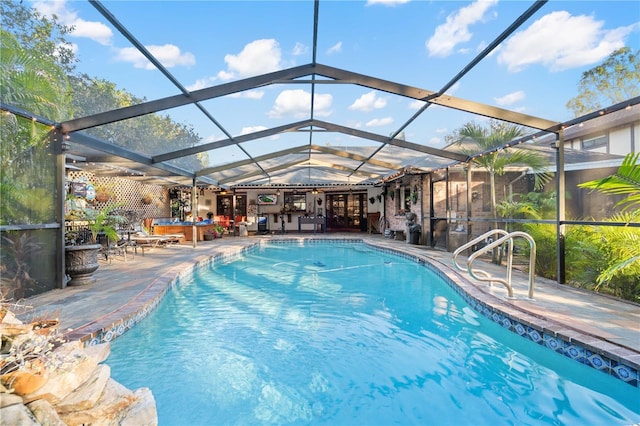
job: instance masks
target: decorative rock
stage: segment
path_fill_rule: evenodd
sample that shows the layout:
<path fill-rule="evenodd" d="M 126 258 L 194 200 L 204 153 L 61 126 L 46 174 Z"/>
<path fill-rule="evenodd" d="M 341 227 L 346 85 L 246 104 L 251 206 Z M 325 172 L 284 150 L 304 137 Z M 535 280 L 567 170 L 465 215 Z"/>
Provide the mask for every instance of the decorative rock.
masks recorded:
<path fill-rule="evenodd" d="M 60 415 L 63 421 L 70 426 L 77 426 L 90 424 L 94 426 L 118 424 L 117 418 L 128 410 L 130 406 L 136 402 L 136 396 L 129 390 L 114 380 L 110 379 L 107 383 L 103 395 L 98 404 L 90 409 L 76 412 L 64 413 Z"/>
<path fill-rule="evenodd" d="M 3 425 L 37 426 L 41 426 L 30 410 L 24 405 L 13 405 L 0 409 L 0 418 Z"/>
<path fill-rule="evenodd" d="M 84 351 L 87 356 L 94 359 L 95 362 L 99 364 L 107 359 L 110 354 L 110 343 L 105 343 L 91 346 L 84 347 Z"/>
<path fill-rule="evenodd" d="M 17 395 L 3 392 L 4 393 L 0 393 L 0 408 L 8 407 L 12 405 L 20 404 L 24 403 L 21 397 Z M 2 419 L 1 416 L 0 419 Z"/>
<path fill-rule="evenodd" d="M 87 356 L 84 350 L 78 348 L 73 345 L 62 345 L 55 353 L 59 353 L 67 359 L 75 360 L 74 364 L 69 366 L 70 370 L 58 369 L 50 371 L 48 381 L 42 388 L 35 392 L 24 396 L 25 403 L 40 399 L 45 399 L 54 405 L 60 402 L 89 379 L 92 375 L 97 365 L 94 358 Z"/>
<path fill-rule="evenodd" d="M 58 414 L 48 401 L 42 399 L 31 402 L 26 406 L 33 414 L 39 423 L 39 424 L 49 426 L 66 426 L 64 422 L 60 418 Z"/>
<path fill-rule="evenodd" d="M 89 409 L 95 406 L 105 389 L 107 383 L 110 378 L 110 367 L 107 365 L 100 365 L 95 369 L 91 378 L 74 391 L 62 401 L 55 406 L 58 413 L 64 413 Z"/>
<path fill-rule="evenodd" d="M 49 380 L 38 390 L 22 397 L 11 390 L 0 383 L 0 424 L 27 426 L 71 426 L 75 425 L 108 426 L 157 426 L 158 421 L 155 400 L 149 388 L 142 388 L 133 392 L 110 378 L 110 367 L 101 363 L 107 359 L 110 353 L 110 344 L 106 344 L 84 347 L 80 340 L 63 344 L 51 353 L 47 353 L 42 365 Z M 9 311 L 0 309 L 0 334 L 5 335 L 16 332 L 18 336 L 29 333 L 35 335 L 32 324 L 24 325 Z M 37 337 L 46 339 L 53 334 L 45 334 Z M 50 331 L 41 324 L 40 329 Z"/>
<path fill-rule="evenodd" d="M 119 424 L 121 426 L 156 426 L 158 423 L 156 403 L 152 393 L 148 388 L 140 388 L 133 393 L 137 400 L 125 414 Z"/>

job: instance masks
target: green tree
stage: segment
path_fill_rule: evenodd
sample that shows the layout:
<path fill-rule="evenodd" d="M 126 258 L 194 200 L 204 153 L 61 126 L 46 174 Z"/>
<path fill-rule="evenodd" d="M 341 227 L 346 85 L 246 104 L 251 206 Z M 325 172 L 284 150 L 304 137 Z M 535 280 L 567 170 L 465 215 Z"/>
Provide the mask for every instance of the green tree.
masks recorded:
<path fill-rule="evenodd" d="M 597 277 L 598 286 L 608 284 L 617 289 L 623 297 L 635 299 L 640 298 L 640 228 L 633 227 L 600 227 L 593 235 L 592 240 L 594 244 L 601 248 L 602 255 L 607 260 L 607 264 Z M 622 213 L 611 218 L 612 221 L 636 222 L 640 221 L 640 153 L 629 153 L 625 157 L 617 172 L 601 179 L 582 183 L 579 187 L 592 189 L 611 195 L 627 194 L 625 198 L 619 201 L 616 206 L 623 208 Z"/>
<path fill-rule="evenodd" d="M 640 64 L 639 57 L 640 51 L 633 52 L 628 46 L 612 52 L 605 62 L 583 73 L 578 87 L 579 94 L 567 102 L 566 106 L 577 117 L 640 95 Z"/>
<path fill-rule="evenodd" d="M 508 142 L 525 135 L 525 129 L 519 126 L 494 120 L 491 120 L 486 128 L 474 122 L 467 123 L 450 137 L 456 144 L 463 146 L 462 151 L 470 156 L 481 152 L 486 152 L 481 156 L 476 156 L 472 161 L 474 165 L 489 172 L 490 186 L 490 197 L 492 218 L 495 219 L 494 228 L 498 228 L 497 217 L 496 184 L 495 180 L 496 176 L 503 176 L 508 166 L 522 165 L 529 168 L 533 171 L 535 188 L 539 189 L 549 180 L 545 170 L 549 163 L 545 158 L 534 152 L 516 148 L 503 149 L 495 149 L 505 146 Z M 498 262 L 497 255 L 494 253 L 494 261 Z"/>
<path fill-rule="evenodd" d="M 615 174 L 606 177 L 598 180 L 589 181 L 578 185 L 579 187 L 596 190 L 611 195 L 627 194 L 627 197 L 616 203 L 616 207 L 623 207 L 623 211 L 632 210 L 640 210 L 640 153 L 628 153 L 625 157 L 621 165 Z"/>
<path fill-rule="evenodd" d="M 19 45 L 36 60 L 53 61 L 68 74 L 72 72 L 76 60 L 72 44 L 65 38 L 74 28 L 58 23 L 56 17 L 50 19 L 41 15 L 34 9 L 28 6 L 30 2 L 10 0 L 0 0 L 0 21 L 2 29 L 14 35 Z"/>
<path fill-rule="evenodd" d="M 48 156 L 49 133 L 51 128 L 14 115 L 10 113 L 3 113 L 0 118 L 0 195 L 2 199 L 0 210 L 0 223 L 41 223 L 51 220 L 53 215 L 54 171 L 54 164 Z M 20 45 L 15 37 L 4 30 L 0 30 L 0 99 L 5 103 L 56 120 L 64 116 L 70 115 L 71 107 L 69 97 L 68 82 L 62 68 L 52 60 L 32 55 Z"/>
<path fill-rule="evenodd" d="M 89 134 L 117 145 L 131 150 L 149 155 L 154 155 L 177 149 L 191 147 L 200 143 L 200 137 L 190 126 L 173 121 L 170 117 L 157 114 L 150 114 L 86 130 Z M 119 88 L 112 82 L 83 74 L 71 77 L 73 89 L 73 101 L 77 116 L 87 116 L 144 102 L 145 99 L 136 97 L 125 90 Z M 208 163 L 206 152 L 193 156 L 174 160 L 172 164 L 190 170 L 198 170 L 202 168 Z"/>

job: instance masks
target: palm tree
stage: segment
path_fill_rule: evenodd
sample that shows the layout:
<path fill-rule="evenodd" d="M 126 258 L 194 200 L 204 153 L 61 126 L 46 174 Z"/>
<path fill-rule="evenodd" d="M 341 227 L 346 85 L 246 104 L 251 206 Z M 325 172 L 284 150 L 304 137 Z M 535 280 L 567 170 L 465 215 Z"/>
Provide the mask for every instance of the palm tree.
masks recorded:
<path fill-rule="evenodd" d="M 628 194 L 625 198 L 616 203 L 616 207 L 623 207 L 621 213 L 610 219 L 614 221 L 635 222 L 640 220 L 640 153 L 629 153 L 625 157 L 617 172 L 602 179 L 585 182 L 577 186 L 592 189 L 606 194 L 615 195 Z M 635 286 L 632 290 L 637 295 L 640 291 L 640 283 L 636 280 L 640 270 L 640 232 L 638 228 L 621 227 L 601 228 L 598 237 L 598 242 L 607 242 L 611 248 L 607 250 L 608 256 L 612 261 L 608 267 L 600 273 L 597 279 L 598 284 L 601 285 L 615 278 L 625 274 L 629 274 L 635 277 Z"/>
<path fill-rule="evenodd" d="M 465 147 L 461 150 L 470 156 L 483 152 L 482 156 L 475 156 L 472 161 L 476 166 L 488 172 L 490 181 L 491 213 L 494 220 L 494 228 L 498 228 L 495 177 L 504 175 L 508 166 L 522 165 L 531 169 L 533 173 L 535 189 L 540 189 L 549 179 L 546 169 L 548 165 L 547 159 L 534 152 L 516 148 L 498 149 L 510 142 L 527 134 L 523 127 L 494 120 L 490 120 L 488 127 L 484 127 L 474 122 L 467 123 L 463 127 L 456 131 L 454 138 L 455 143 L 460 145 L 472 142 L 476 149 Z M 494 251 L 493 262 L 498 262 L 497 251 Z"/>
<path fill-rule="evenodd" d="M 53 210 L 53 199 L 44 195 L 52 189 L 45 184 L 51 183 L 51 162 L 40 161 L 36 156 L 46 156 L 45 147 L 49 141 L 47 136 L 51 128 L 6 112 L 0 116 L 0 196 L 3 201 L 1 209 L 0 222 L 25 221 L 25 212 L 32 216 L 29 220 L 34 221 L 49 219 L 45 215 Z M 71 112 L 68 81 L 62 69 L 52 60 L 48 61 L 32 55 L 21 47 L 13 35 L 0 29 L 0 99 L 5 103 L 56 120 L 72 116 Z M 31 170 L 31 174 L 25 172 L 25 168 L 30 164 L 39 164 Z M 40 184 L 34 186 L 34 181 Z"/>
<path fill-rule="evenodd" d="M 587 188 L 599 191 L 606 194 L 615 195 L 628 194 L 628 196 L 616 204 L 616 206 L 623 206 L 622 212 L 635 208 L 640 211 L 640 153 L 628 153 L 625 157 L 616 174 L 597 180 L 590 181 L 577 185 L 582 188 Z"/>

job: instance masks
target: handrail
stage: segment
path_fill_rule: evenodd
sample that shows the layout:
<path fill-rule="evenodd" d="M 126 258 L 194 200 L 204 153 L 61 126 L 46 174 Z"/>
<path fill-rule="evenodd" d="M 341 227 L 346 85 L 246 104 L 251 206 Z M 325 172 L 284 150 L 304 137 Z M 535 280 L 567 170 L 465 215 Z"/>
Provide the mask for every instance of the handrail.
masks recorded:
<path fill-rule="evenodd" d="M 480 242 L 484 240 L 488 237 L 496 234 L 503 235 L 508 235 L 507 231 L 500 229 L 495 229 L 489 231 L 474 239 L 466 243 L 455 250 L 453 254 L 453 260 L 454 266 L 458 269 L 462 271 L 467 271 L 467 268 L 463 267 L 457 263 L 457 259 L 458 255 L 465 250 Z M 475 270 L 474 273 L 483 274 L 487 277 L 491 276 L 486 272 L 482 270 Z"/>
<path fill-rule="evenodd" d="M 498 233 L 504 236 L 488 244 L 471 255 L 467 258 L 467 267 L 466 269 L 470 276 L 480 281 L 498 282 L 504 285 L 507 289 L 509 298 L 514 298 L 511 282 L 513 258 L 513 241 L 515 237 L 521 237 L 527 239 L 530 245 L 529 268 L 529 284 L 528 295 L 529 299 L 533 299 L 534 291 L 536 248 L 535 240 L 527 233 L 520 231 L 516 231 L 509 233 L 500 229 L 496 229 L 488 232 L 464 245 L 457 249 L 454 253 L 453 261 L 456 268 L 464 270 L 457 262 L 457 256 L 459 253 L 490 235 Z M 494 277 L 485 271 L 481 270 L 474 270 L 471 265 L 477 257 L 499 246 L 506 242 L 508 243 L 507 267 L 507 275 L 505 279 Z"/>

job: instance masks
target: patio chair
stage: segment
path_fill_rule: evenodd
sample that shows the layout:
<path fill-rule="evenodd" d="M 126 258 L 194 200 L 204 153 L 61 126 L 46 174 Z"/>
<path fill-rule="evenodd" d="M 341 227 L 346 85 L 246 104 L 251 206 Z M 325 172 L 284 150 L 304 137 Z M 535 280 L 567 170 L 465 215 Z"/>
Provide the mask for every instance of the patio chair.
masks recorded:
<path fill-rule="evenodd" d="M 124 261 L 127 261 L 127 250 L 126 250 L 128 243 L 125 239 L 121 239 L 113 244 L 111 241 L 101 242 L 103 247 L 100 249 L 99 253 L 104 256 L 105 261 L 108 261 L 111 265 L 112 259 L 116 256 L 122 256 Z"/>
<path fill-rule="evenodd" d="M 158 247 L 165 247 L 171 242 L 171 238 L 163 236 L 145 235 L 147 233 L 139 232 L 131 236 L 131 240 L 135 243 L 134 249 L 137 253 L 137 247 L 141 248 L 143 257 L 144 255 L 144 248 L 152 249 Z"/>

